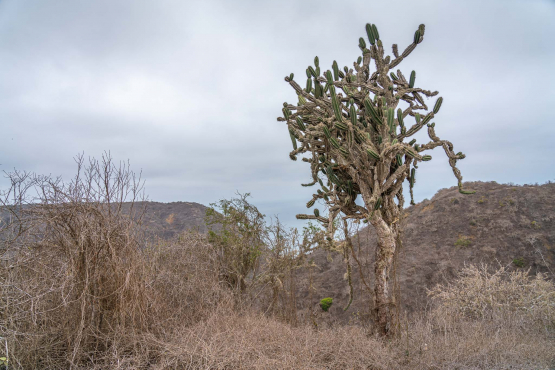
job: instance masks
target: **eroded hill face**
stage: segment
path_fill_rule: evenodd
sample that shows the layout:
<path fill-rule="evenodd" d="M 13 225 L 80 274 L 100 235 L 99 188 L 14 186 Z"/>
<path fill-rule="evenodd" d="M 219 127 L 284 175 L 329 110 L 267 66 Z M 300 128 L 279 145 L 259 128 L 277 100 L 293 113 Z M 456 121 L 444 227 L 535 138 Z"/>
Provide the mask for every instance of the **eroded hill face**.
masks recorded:
<path fill-rule="evenodd" d="M 403 244 L 397 267 L 401 292 L 401 306 L 410 313 L 427 307 L 426 290 L 440 283 L 447 283 L 467 263 L 477 264 L 486 263 L 494 267 L 501 265 L 508 266 L 512 269 L 530 269 L 530 273 L 555 271 L 555 183 L 538 186 L 513 186 L 494 183 L 475 182 L 465 184 L 465 188 L 478 190 L 475 195 L 464 195 L 459 193 L 456 187 L 441 190 L 430 200 L 426 200 L 405 210 Z M 361 282 L 359 266 L 351 257 L 350 262 L 353 266 L 354 301 L 348 311 L 342 312 L 348 302 L 349 288 L 344 276 L 346 269 L 342 256 L 324 251 L 318 251 L 312 256 L 317 266 L 313 275 L 313 302 L 308 302 L 308 273 L 299 272 L 300 303 L 301 312 L 306 313 L 310 303 L 317 311 L 317 302 L 323 297 L 334 297 L 334 305 L 330 310 L 332 318 L 340 322 L 347 322 L 367 315 L 371 308 L 371 295 Z M 361 229 L 353 239 L 355 249 L 361 251 L 359 260 L 367 283 L 372 286 L 373 263 L 376 240 L 372 225 Z"/>

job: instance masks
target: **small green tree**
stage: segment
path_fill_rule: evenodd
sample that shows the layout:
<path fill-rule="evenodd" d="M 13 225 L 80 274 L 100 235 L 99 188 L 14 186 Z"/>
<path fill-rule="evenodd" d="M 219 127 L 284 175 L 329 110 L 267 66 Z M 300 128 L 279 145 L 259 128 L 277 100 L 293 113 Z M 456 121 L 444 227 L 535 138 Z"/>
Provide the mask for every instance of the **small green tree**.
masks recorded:
<path fill-rule="evenodd" d="M 350 70 L 346 65 L 342 71 L 334 60 L 331 70 L 321 73 L 318 56 L 313 65 L 306 68 L 307 80 L 304 90 L 295 82 L 293 74 L 284 78 L 298 94 L 297 105 L 283 103 L 283 115 L 277 120 L 286 122 L 293 146 L 290 158 L 296 160 L 298 155 L 309 154 L 303 160 L 311 165 L 312 182 L 302 186 L 321 185 L 307 204 L 308 209 L 320 200 L 326 204 L 328 213 L 325 217 L 316 209 L 313 215 L 299 214 L 297 219 L 317 219 L 327 230 L 327 238 L 331 243 L 337 225 L 336 218 L 341 214 L 344 220 L 363 220 L 371 223 L 376 231 L 378 242 L 376 250 L 374 299 L 378 328 L 383 335 L 390 331 L 394 301 L 389 284 L 394 258 L 400 242 L 400 217 L 404 206 L 403 182 L 408 180 L 412 204 L 416 170 L 418 162 L 431 160 L 431 156 L 422 153 L 439 146 L 443 148 L 458 182 L 460 192 L 464 194 L 474 193 L 462 190 L 462 176 L 455 164 L 466 156 L 462 152 L 455 153 L 451 142 L 439 138 L 435 132 L 435 123 L 431 122 L 440 109 L 444 98 L 438 98 L 430 110 L 422 96 L 433 97 L 439 93 L 415 87 L 415 71 L 407 79 L 400 70 L 391 73 L 423 40 L 425 27 L 420 25 L 411 44 L 399 55 L 396 43 L 392 48 L 393 57 L 384 55 L 383 45 L 375 25 L 367 24 L 366 29 L 370 47 L 361 36 L 358 43 L 362 53 Z M 416 143 L 416 139 L 408 140 L 426 125 L 430 139 L 429 143 Z M 408 129 L 404 123 L 410 115 L 416 122 Z M 370 64 L 373 59 L 376 70 L 371 74 Z M 401 102 L 408 104 L 404 109 L 399 106 Z M 362 202 L 356 203 L 360 195 Z"/>
<path fill-rule="evenodd" d="M 242 293 L 247 287 L 247 277 L 254 271 L 265 242 L 267 230 L 264 217 L 254 205 L 250 204 L 247 200 L 250 194 L 246 193 L 230 200 L 223 200 L 210 204 L 211 207 L 207 209 L 205 218 L 206 224 L 209 229 L 209 241 L 218 251 L 218 260 L 221 277 L 230 287 Z"/>

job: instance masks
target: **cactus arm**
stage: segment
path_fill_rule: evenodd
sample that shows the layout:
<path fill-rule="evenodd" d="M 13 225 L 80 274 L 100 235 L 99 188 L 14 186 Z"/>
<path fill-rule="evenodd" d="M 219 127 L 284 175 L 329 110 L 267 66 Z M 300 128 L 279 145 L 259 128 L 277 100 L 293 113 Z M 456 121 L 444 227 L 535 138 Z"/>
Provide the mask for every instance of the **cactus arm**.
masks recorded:
<path fill-rule="evenodd" d="M 435 144 L 439 144 L 443 147 L 445 152 L 449 159 L 449 164 L 452 169 L 454 174 L 458 181 L 459 192 L 463 194 L 473 194 L 477 192 L 473 190 L 465 191 L 462 187 L 462 175 L 460 171 L 456 166 L 456 160 L 464 158 L 464 154 L 455 154 L 453 151 L 453 144 L 446 140 L 441 140 L 435 133 L 435 128 L 430 126 L 428 130 L 429 137 L 433 140 Z"/>
<path fill-rule="evenodd" d="M 413 39 L 413 43 L 408 46 L 402 54 L 401 56 L 396 56 L 396 59 L 391 62 L 389 68 L 391 69 L 401 63 L 403 59 L 409 56 L 412 51 L 416 48 L 417 44 L 421 43 L 423 39 L 425 31 L 425 27 L 424 24 L 420 24 L 417 32 L 420 32 L 420 36 L 418 40 Z"/>
<path fill-rule="evenodd" d="M 386 181 L 382 187 L 382 192 L 386 192 L 387 191 L 391 188 L 395 181 L 402 178 L 406 175 L 407 175 L 407 172 L 410 167 L 412 161 L 408 161 L 408 162 L 397 168 L 397 169 L 393 174 L 388 177 Z"/>
<path fill-rule="evenodd" d="M 397 136 L 398 140 L 401 140 L 407 137 L 409 137 L 415 134 L 420 131 L 425 124 L 432 118 L 433 118 L 433 113 L 429 113 L 429 114 L 424 117 L 426 118 L 421 119 L 419 123 L 415 123 L 404 135 L 402 134 Z"/>

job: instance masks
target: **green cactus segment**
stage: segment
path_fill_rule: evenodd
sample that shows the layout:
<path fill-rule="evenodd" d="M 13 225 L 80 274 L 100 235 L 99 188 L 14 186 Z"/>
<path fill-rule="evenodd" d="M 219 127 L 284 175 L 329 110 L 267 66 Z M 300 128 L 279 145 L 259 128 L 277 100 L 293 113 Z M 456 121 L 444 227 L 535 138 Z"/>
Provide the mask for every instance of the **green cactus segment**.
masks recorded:
<path fill-rule="evenodd" d="M 318 209 L 316 209 L 318 208 L 314 209 L 314 215 L 317 217 L 321 216 L 320 215 L 320 213 Z"/>
<path fill-rule="evenodd" d="M 306 87 L 305 91 L 310 94 L 312 89 L 312 79 L 310 78 L 307 79 Z"/>
<path fill-rule="evenodd" d="M 381 159 L 380 158 L 379 154 L 378 154 L 372 150 L 370 149 L 366 149 L 367 154 L 371 157 L 377 160 Z"/>
<path fill-rule="evenodd" d="M 334 75 L 334 80 L 337 81 L 339 80 L 339 71 L 337 62 L 334 60 L 332 67 Z"/>
<path fill-rule="evenodd" d="M 403 126 L 401 129 L 401 134 L 404 135 L 406 134 L 406 127 Z"/>
<path fill-rule="evenodd" d="M 415 79 L 416 74 L 414 70 L 411 73 L 409 81 L 409 88 L 413 88 L 414 87 Z"/>
<path fill-rule="evenodd" d="M 288 108 L 284 107 L 282 110 L 283 114 L 284 112 L 284 118 L 285 116 L 286 120 L 289 120 L 290 116 L 290 112 L 291 113 Z"/>
<path fill-rule="evenodd" d="M 339 150 L 344 156 L 348 156 L 349 155 L 349 151 L 345 148 L 343 147 L 339 147 Z"/>
<path fill-rule="evenodd" d="M 321 72 L 320 67 L 317 67 L 315 71 L 316 75 L 315 77 L 318 77 L 320 74 L 320 70 Z"/>
<path fill-rule="evenodd" d="M 315 82 L 315 88 L 314 95 L 317 99 L 321 97 L 322 97 L 323 93 L 323 89 L 319 81 L 317 79 Z"/>
<path fill-rule="evenodd" d="M 328 69 L 325 73 L 326 78 L 329 85 L 332 85 L 333 83 L 333 76 L 331 71 L 329 70 Z"/>
<path fill-rule="evenodd" d="M 392 79 L 392 80 L 397 81 L 398 79 L 396 75 L 392 72 L 391 71 L 390 75 Z"/>
<path fill-rule="evenodd" d="M 420 114 L 418 113 L 415 114 L 415 119 L 418 124 L 420 123 L 421 119 Z"/>
<path fill-rule="evenodd" d="M 311 78 L 312 76 L 309 69 L 307 67 L 306 72 L 307 78 Z"/>
<path fill-rule="evenodd" d="M 379 33 L 375 24 L 372 24 L 372 28 L 373 34 L 376 40 L 380 40 Z"/>
<path fill-rule="evenodd" d="M 424 155 L 422 158 L 423 161 L 429 161 L 433 158 L 429 155 Z"/>
<path fill-rule="evenodd" d="M 374 208 L 374 210 L 378 210 L 380 207 L 382 202 L 382 198 L 380 197 L 379 197 L 376 202 Z"/>
<path fill-rule="evenodd" d="M 335 86 L 331 85 L 329 88 L 330 94 L 332 98 L 336 98 L 336 93 Z"/>
<path fill-rule="evenodd" d="M 403 112 L 401 108 L 400 107 L 397 111 L 397 116 L 398 122 L 401 127 L 404 127 Z"/>
<path fill-rule="evenodd" d="M 414 44 L 418 44 L 420 40 L 420 36 L 421 36 L 420 30 L 417 30 L 414 35 L 414 39 L 413 42 Z"/>
<path fill-rule="evenodd" d="M 330 143 L 335 149 L 339 149 L 340 147 L 340 146 L 336 139 L 332 137 L 329 138 Z"/>
<path fill-rule="evenodd" d="M 341 112 L 340 104 L 336 96 L 332 96 L 332 106 L 334 111 L 335 117 L 339 122 L 343 122 L 343 118 Z"/>
<path fill-rule="evenodd" d="M 368 23 L 366 25 L 366 30 L 369 41 L 371 45 L 373 45 L 375 44 L 375 40 L 376 38 L 373 32 L 372 25 Z"/>
<path fill-rule="evenodd" d="M 305 104 L 306 104 L 306 99 L 300 94 L 299 93 L 298 98 L 299 100 L 298 105 L 301 106 Z"/>
<path fill-rule="evenodd" d="M 303 122 L 301 118 L 297 116 L 296 119 L 297 125 L 300 130 L 305 131 L 306 131 L 306 127 Z"/>
<path fill-rule="evenodd" d="M 366 44 L 365 40 L 361 37 L 359 39 L 359 45 L 360 49 L 364 49 L 366 48 Z"/>
<path fill-rule="evenodd" d="M 320 301 L 320 306 L 323 311 L 327 312 L 332 305 L 333 303 L 333 299 L 331 298 L 325 298 Z"/>
<path fill-rule="evenodd" d="M 378 138 L 378 143 L 381 144 L 382 144 L 383 140 L 381 135 L 379 135 Z"/>
<path fill-rule="evenodd" d="M 310 66 L 309 65 L 308 70 L 311 76 L 312 75 L 313 77 L 317 77 L 317 76 L 316 72 L 312 66 Z"/>
<path fill-rule="evenodd" d="M 289 77 L 290 80 L 292 81 L 294 77 L 294 73 L 291 73 Z"/>
<path fill-rule="evenodd" d="M 297 146 L 296 139 L 294 135 L 292 130 L 289 130 L 290 134 L 290 136 L 294 150 L 297 150 Z"/>
<path fill-rule="evenodd" d="M 369 98 L 366 98 L 364 101 L 364 105 L 366 109 L 366 110 L 376 122 L 379 122 L 379 119 L 378 114 L 373 104 Z"/>
<path fill-rule="evenodd" d="M 413 186 L 415 182 L 415 168 L 412 168 L 410 178 L 410 182 L 411 186 Z"/>
<path fill-rule="evenodd" d="M 436 102 L 433 111 L 433 113 L 436 114 L 438 113 L 442 104 L 443 98 L 441 97 L 439 97 Z"/>
<path fill-rule="evenodd" d="M 337 129 L 344 131 L 347 131 L 348 130 L 348 126 L 346 124 L 338 122 L 335 122 L 334 125 Z"/>
<path fill-rule="evenodd" d="M 307 201 L 306 207 L 309 208 L 310 208 L 314 205 L 315 201 L 313 198 L 312 201 L 311 199 L 308 203 Z"/>
<path fill-rule="evenodd" d="M 412 146 L 416 141 L 416 139 L 411 140 L 408 144 L 408 145 Z"/>
<path fill-rule="evenodd" d="M 324 126 L 323 131 L 326 137 L 329 139 L 331 138 L 331 134 L 328 128 L 329 127 Z"/>
<path fill-rule="evenodd" d="M 357 59 L 357 64 L 359 64 L 359 66 L 362 61 L 362 57 L 359 56 Z"/>
<path fill-rule="evenodd" d="M 400 154 L 398 154 L 396 155 L 397 165 L 400 166 L 402 165 L 402 159 Z"/>
<path fill-rule="evenodd" d="M 319 67 L 319 60 L 318 56 L 315 56 L 314 61 L 314 65 L 317 67 Z"/>
<path fill-rule="evenodd" d="M 394 138 L 391 143 L 391 145 L 394 145 L 398 143 L 398 142 L 397 138 Z"/>
<path fill-rule="evenodd" d="M 394 109 L 392 108 L 388 108 L 387 113 L 388 127 L 389 125 L 390 131 L 390 132 L 394 130 L 395 126 L 394 125 Z"/>
<path fill-rule="evenodd" d="M 350 116 L 351 122 L 355 127 L 357 123 L 357 112 L 355 107 L 353 103 L 350 108 Z"/>

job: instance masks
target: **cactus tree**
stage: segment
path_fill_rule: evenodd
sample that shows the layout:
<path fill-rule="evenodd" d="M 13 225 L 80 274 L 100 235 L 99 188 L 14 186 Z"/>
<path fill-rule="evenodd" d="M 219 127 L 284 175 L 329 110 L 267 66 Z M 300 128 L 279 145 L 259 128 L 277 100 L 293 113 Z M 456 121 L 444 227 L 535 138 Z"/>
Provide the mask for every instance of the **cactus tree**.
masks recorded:
<path fill-rule="evenodd" d="M 378 241 L 376 250 L 374 299 L 378 329 L 385 335 L 391 323 L 394 301 L 389 284 L 391 269 L 400 238 L 400 216 L 404 206 L 403 182 L 408 180 L 412 205 L 416 169 L 419 162 L 432 160 L 425 152 L 439 146 L 444 149 L 455 176 L 458 180 L 459 191 L 466 195 L 474 192 L 462 190 L 462 176 L 456 165 L 457 160 L 465 158 L 464 154 L 454 152 L 452 143 L 437 136 L 432 121 L 439 112 L 443 100 L 440 96 L 430 110 L 423 97 L 435 97 L 438 93 L 415 87 L 415 71 L 411 72 L 408 80 L 400 70 L 392 71 L 423 41 L 425 26 L 420 25 L 411 44 L 400 55 L 395 44 L 392 48 L 393 57 L 385 56 L 383 45 L 375 25 L 366 24 L 369 46 L 363 37 L 358 42 L 363 55 L 349 68 L 345 67 L 341 70 L 334 60 L 331 70 L 321 72 L 318 56 L 306 70 L 307 80 L 304 88 L 295 82 L 293 73 L 285 78 L 299 96 L 296 104 L 283 103 L 283 115 L 277 120 L 286 122 L 293 146 L 290 158 L 296 160 L 298 155 L 306 154 L 301 160 L 310 164 L 312 181 L 302 186 L 320 185 L 306 206 L 310 208 L 319 200 L 326 204 L 327 216 L 320 212 L 296 215 L 298 219 L 313 219 L 319 221 L 327 231 L 328 242 L 332 242 L 336 225 L 333 221 L 339 216 L 346 220 L 363 220 L 371 223 L 376 230 Z M 430 141 L 426 143 L 417 143 L 411 137 L 421 130 L 426 125 Z M 415 122 L 409 127 L 408 117 L 414 117 Z M 401 101 L 406 102 L 404 110 L 399 107 Z M 372 74 L 370 65 L 373 60 L 375 70 Z M 363 201 L 355 202 L 360 196 Z"/>

